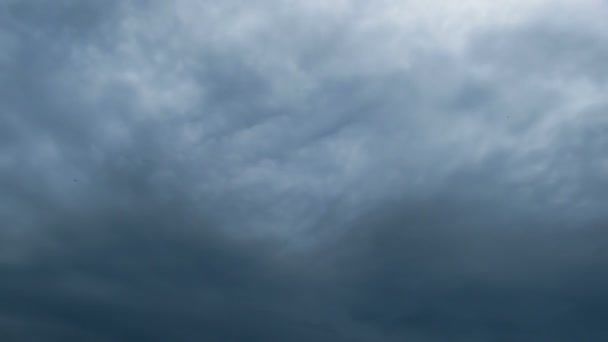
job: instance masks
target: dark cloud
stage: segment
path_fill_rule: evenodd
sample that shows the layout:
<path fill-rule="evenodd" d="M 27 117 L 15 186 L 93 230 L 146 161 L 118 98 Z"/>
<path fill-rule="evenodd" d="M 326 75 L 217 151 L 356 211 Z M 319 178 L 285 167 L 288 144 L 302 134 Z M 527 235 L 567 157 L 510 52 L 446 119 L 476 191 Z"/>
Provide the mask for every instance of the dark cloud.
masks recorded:
<path fill-rule="evenodd" d="M 506 187 L 498 194 L 488 193 L 484 184 L 457 191 L 441 192 L 420 200 L 401 200 L 369 215 L 351 230 L 335 249 L 340 261 L 339 273 L 343 274 L 349 285 L 342 294 L 353 318 L 359 324 L 369 325 L 398 339 L 414 334 L 421 340 L 548 340 L 565 341 L 575 339 L 598 340 L 607 333 L 602 323 L 606 314 L 602 308 L 606 295 L 604 288 L 607 278 L 602 269 L 606 256 L 604 252 L 606 217 L 573 221 L 570 215 L 554 209 L 548 213 L 539 208 L 530 207 L 529 202 L 510 187 Z"/>
<path fill-rule="evenodd" d="M 606 215 L 608 151 L 605 88 L 603 3 L 588 0 L 575 4 L 522 1 L 488 3 L 472 0 L 457 6 L 439 6 L 432 3 L 382 1 L 372 7 L 355 0 L 334 3 L 264 1 L 215 3 L 183 0 L 173 2 L 7 1 L 0 8 L 0 339 L 8 341 L 604 341 L 608 294 Z"/>

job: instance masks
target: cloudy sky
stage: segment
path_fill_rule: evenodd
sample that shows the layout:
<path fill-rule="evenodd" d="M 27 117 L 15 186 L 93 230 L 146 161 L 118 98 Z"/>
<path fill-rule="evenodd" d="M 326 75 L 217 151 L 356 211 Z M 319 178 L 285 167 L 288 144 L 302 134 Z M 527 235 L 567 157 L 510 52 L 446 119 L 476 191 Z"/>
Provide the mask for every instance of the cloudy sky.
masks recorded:
<path fill-rule="evenodd" d="M 608 341 L 608 30 L 608 3 L 604 0 L 434 0 L 261 0 L 247 1 L 173 0 L 0 0 L 0 341 L 193 341 L 226 342 L 286 341 L 353 342 L 520 341 Z"/>

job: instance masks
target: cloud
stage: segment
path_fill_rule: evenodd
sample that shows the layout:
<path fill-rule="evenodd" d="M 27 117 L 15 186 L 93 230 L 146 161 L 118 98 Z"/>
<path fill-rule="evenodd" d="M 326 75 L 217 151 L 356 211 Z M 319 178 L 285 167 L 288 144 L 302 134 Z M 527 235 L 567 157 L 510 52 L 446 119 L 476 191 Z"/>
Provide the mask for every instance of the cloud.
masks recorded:
<path fill-rule="evenodd" d="M 418 1 L 338 2 L 230 1 L 220 3 L 181 0 L 173 2 L 5 1 L 0 7 L 0 150 L 0 302 L 0 336 L 8 340 L 192 341 L 365 341 L 604 340 L 605 252 L 607 147 L 605 3 L 592 0 L 578 2 L 514 1 L 464 1 L 455 6 Z"/>

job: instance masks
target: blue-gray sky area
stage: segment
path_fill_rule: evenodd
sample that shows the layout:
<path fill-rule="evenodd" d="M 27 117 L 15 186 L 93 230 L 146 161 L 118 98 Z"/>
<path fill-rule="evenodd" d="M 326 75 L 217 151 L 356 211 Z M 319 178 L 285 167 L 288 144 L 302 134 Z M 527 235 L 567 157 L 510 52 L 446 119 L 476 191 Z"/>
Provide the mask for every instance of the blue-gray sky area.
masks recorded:
<path fill-rule="evenodd" d="M 608 341 L 608 16 L 608 2 L 603 0 L 321 1 L 299 0 L 207 1 L 0 0 L 0 341 L 191 341 L 224 342 L 288 341 L 349 342 Z"/>

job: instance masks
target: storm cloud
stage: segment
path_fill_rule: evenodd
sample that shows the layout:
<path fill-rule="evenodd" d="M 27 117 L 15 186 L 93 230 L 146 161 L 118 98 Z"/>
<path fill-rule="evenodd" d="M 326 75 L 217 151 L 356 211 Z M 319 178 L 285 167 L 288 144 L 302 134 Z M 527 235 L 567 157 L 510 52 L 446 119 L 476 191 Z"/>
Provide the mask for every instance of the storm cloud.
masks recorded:
<path fill-rule="evenodd" d="M 448 4 L 431 1 L 192 1 L 80 1 L 4 0 L 0 2 L 0 340 L 9 341 L 605 341 L 608 337 L 608 102 L 608 5 L 605 1 L 471 0 Z"/>

